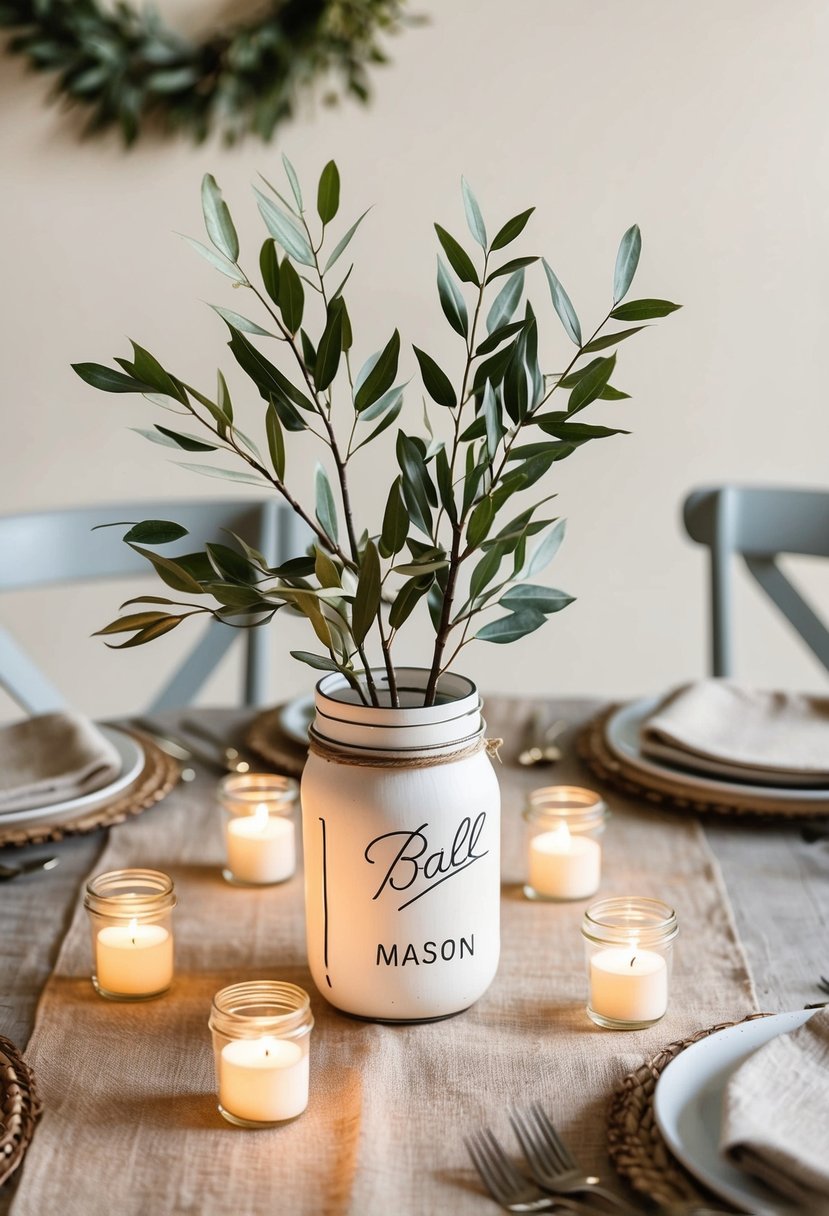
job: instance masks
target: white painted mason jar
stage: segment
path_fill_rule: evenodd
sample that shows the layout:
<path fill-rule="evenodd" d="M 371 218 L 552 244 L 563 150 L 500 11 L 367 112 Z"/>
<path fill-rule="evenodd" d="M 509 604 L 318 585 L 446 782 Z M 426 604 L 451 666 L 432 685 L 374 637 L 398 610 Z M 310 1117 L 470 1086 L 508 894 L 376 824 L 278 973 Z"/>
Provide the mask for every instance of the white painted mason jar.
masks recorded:
<path fill-rule="evenodd" d="M 338 672 L 326 676 L 317 684 L 310 753 L 301 784 L 308 956 L 314 982 L 328 1001 L 343 1012 L 366 1019 L 394 1022 L 426 1021 L 446 1017 L 466 1009 L 486 991 L 496 972 L 499 955 L 500 891 L 500 791 L 486 748 L 480 698 L 473 682 L 454 674 L 442 677 L 435 706 L 422 706 L 428 673 L 417 668 L 397 671 L 400 708 L 390 708 L 385 673 L 374 673 L 384 706 L 366 707 Z"/>

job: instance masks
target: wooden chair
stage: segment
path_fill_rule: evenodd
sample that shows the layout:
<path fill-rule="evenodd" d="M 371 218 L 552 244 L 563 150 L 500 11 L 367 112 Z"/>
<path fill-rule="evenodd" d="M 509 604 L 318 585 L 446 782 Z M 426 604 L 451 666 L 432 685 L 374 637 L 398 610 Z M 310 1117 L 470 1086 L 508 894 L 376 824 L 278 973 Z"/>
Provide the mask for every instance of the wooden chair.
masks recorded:
<path fill-rule="evenodd" d="M 133 502 L 0 517 L 0 592 L 97 579 L 151 575 L 151 566 L 120 539 L 127 528 L 92 529 L 110 522 L 170 519 L 187 528 L 189 535 L 173 545 L 165 545 L 158 551 L 169 556 L 201 549 L 208 542 L 233 543 L 221 530 L 229 528 L 264 553 L 272 565 L 302 553 L 307 543 L 307 528 L 289 508 L 277 500 L 248 500 Z M 148 707 L 150 712 L 189 704 L 234 641 L 245 645 L 244 677 L 241 703 L 248 707 L 262 704 L 267 696 L 270 628 L 237 629 L 211 619 L 200 639 Z M 65 707 L 66 700 L 8 631 L 0 627 L 0 685 L 30 714 Z"/>
<path fill-rule="evenodd" d="M 779 568 L 777 558 L 781 553 L 829 557 L 829 491 L 730 486 L 695 489 L 684 502 L 684 524 L 691 539 L 710 548 L 711 592 L 711 674 L 722 678 L 733 675 L 734 634 L 732 582 L 732 557 L 740 555 L 753 578 L 781 611 L 821 663 L 829 670 L 829 629 Z"/>

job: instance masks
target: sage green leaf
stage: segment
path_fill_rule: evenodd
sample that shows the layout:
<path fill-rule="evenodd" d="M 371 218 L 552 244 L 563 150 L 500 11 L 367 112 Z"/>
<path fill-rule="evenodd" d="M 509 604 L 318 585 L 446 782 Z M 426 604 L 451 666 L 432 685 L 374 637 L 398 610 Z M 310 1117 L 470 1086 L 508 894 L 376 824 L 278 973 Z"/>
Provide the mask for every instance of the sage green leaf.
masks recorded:
<path fill-rule="evenodd" d="M 457 398 L 453 387 L 449 379 L 436 362 L 425 352 L 414 346 L 414 351 L 419 364 L 424 386 L 429 394 L 436 403 L 448 408 L 455 408 L 457 404 Z"/>
<path fill-rule="evenodd" d="M 317 197 L 317 209 L 319 217 L 324 225 L 328 224 L 335 216 L 339 208 L 340 192 L 340 175 L 335 163 L 332 159 L 325 165 L 319 181 Z"/>
<path fill-rule="evenodd" d="M 528 584 L 523 584 L 509 589 L 500 599 L 499 603 L 512 611 L 518 611 L 525 608 L 534 609 L 548 615 L 560 611 L 573 602 L 574 598 L 561 591 L 543 586 Z"/>
<path fill-rule="evenodd" d="M 316 501 L 316 518 L 327 535 L 336 543 L 338 539 L 338 527 L 336 505 L 328 476 L 322 465 L 318 463 L 316 467 L 315 479 Z"/>
<path fill-rule="evenodd" d="M 294 168 L 287 156 L 283 152 L 282 157 L 283 164 L 291 189 L 296 205 L 301 214 L 303 210 L 303 201 L 298 177 Z"/>
<path fill-rule="evenodd" d="M 318 655 L 311 652 L 293 650 L 289 652 L 291 656 L 315 669 L 323 671 L 336 671 L 340 669 L 337 663 L 329 657 Z"/>
<path fill-rule="evenodd" d="M 583 353 L 593 353 L 611 347 L 643 330 L 646 326 L 637 326 L 635 327 L 626 329 L 594 339 L 583 347 Z"/>
<path fill-rule="evenodd" d="M 128 541 L 129 547 L 149 561 L 163 582 L 174 590 L 188 594 L 204 594 L 204 589 L 196 579 L 186 571 L 182 564 L 153 552 L 134 542 Z"/>
<path fill-rule="evenodd" d="M 265 329 L 253 321 L 235 312 L 216 305 L 209 305 L 228 325 L 256 336 L 275 337 L 273 333 Z"/>
<path fill-rule="evenodd" d="M 177 462 L 179 466 L 193 471 L 205 476 L 229 480 L 241 483 L 256 485 L 260 488 L 268 484 L 265 478 L 259 474 L 199 464 Z"/>
<path fill-rule="evenodd" d="M 473 550 L 478 548 L 486 538 L 491 528 L 495 514 L 495 508 L 491 498 L 485 497 L 480 501 L 471 514 L 467 528 L 467 543 Z"/>
<path fill-rule="evenodd" d="M 467 223 L 471 233 L 476 241 L 485 249 L 487 245 L 487 234 L 480 208 L 474 195 L 465 178 L 462 177 L 462 192 Z"/>
<path fill-rule="evenodd" d="M 437 498 L 426 468 L 421 451 L 413 440 L 400 431 L 397 436 L 396 451 L 398 461 L 402 474 L 401 486 L 404 498 L 412 520 L 427 536 L 431 536 L 432 526 L 431 504 Z"/>
<path fill-rule="evenodd" d="M 344 236 L 335 247 L 327 261 L 323 273 L 327 273 L 329 269 L 333 266 L 342 254 L 352 239 L 362 221 L 368 213 L 368 208 L 349 229 Z"/>
<path fill-rule="evenodd" d="M 400 349 L 400 335 L 396 328 L 387 344 L 379 354 L 372 356 L 362 368 L 355 384 L 354 404 L 357 411 L 361 413 L 384 395 L 391 386 L 397 373 Z"/>
<path fill-rule="evenodd" d="M 134 542 L 142 544 L 156 545 L 167 544 L 188 535 L 188 530 L 175 522 L 159 520 L 145 520 L 133 525 L 127 533 L 121 538 L 126 542 Z"/>
<path fill-rule="evenodd" d="M 212 175 L 206 173 L 202 182 L 202 206 L 206 230 L 212 243 L 218 251 L 233 263 L 239 259 L 239 239 L 227 205 L 223 199 L 221 191 Z"/>
<path fill-rule="evenodd" d="M 499 277 L 510 275 L 516 271 L 532 264 L 540 259 L 536 256 L 524 256 L 509 261 L 500 267 L 495 269 L 487 276 L 486 283 L 490 283 Z"/>
<path fill-rule="evenodd" d="M 266 414 L 266 430 L 269 454 L 276 477 L 280 482 L 284 481 L 286 461 L 285 446 L 281 423 L 272 397 L 269 402 Z"/>
<path fill-rule="evenodd" d="M 354 452 L 371 443 L 374 439 L 391 426 L 401 412 L 403 401 L 402 390 L 394 389 L 389 391 L 381 400 L 364 412 L 361 416 L 361 420 L 367 420 L 370 414 L 374 416 L 384 402 L 390 399 L 391 403 L 388 407 L 384 406 L 385 412 L 378 424 L 363 441 L 353 449 Z"/>
<path fill-rule="evenodd" d="M 509 644 L 536 630 L 545 623 L 546 617 L 542 612 L 529 608 L 508 615 L 487 623 L 474 635 L 477 639 L 499 644 Z"/>
<path fill-rule="evenodd" d="M 333 301 L 328 310 L 326 326 L 318 345 L 316 362 L 314 368 L 314 381 L 319 392 L 323 392 L 330 386 L 336 375 L 342 353 L 342 334 L 343 312 L 341 301 Z"/>
<path fill-rule="evenodd" d="M 518 321 L 504 325 L 490 333 L 488 337 L 478 345 L 475 352 L 476 356 L 488 354 L 508 338 L 523 329 L 526 323 L 525 321 Z"/>
<path fill-rule="evenodd" d="M 487 380 L 489 380 L 496 386 L 501 383 L 512 356 L 514 348 L 513 342 L 480 363 L 475 373 L 473 388 L 476 396 L 482 394 Z"/>
<path fill-rule="evenodd" d="M 374 420 L 395 406 L 399 409 L 402 402 L 404 386 L 398 385 L 390 389 L 375 402 L 360 413 L 359 420 L 363 422 Z"/>
<path fill-rule="evenodd" d="M 138 613 L 129 614 L 117 619 L 95 633 L 91 636 L 98 636 L 109 635 L 122 632 L 131 632 L 170 618 L 170 614 L 157 611 L 147 611 Z"/>
<path fill-rule="evenodd" d="M 514 240 L 521 234 L 534 211 L 535 207 L 530 208 L 512 218 L 505 223 L 496 235 L 492 242 L 491 249 L 493 251 L 503 248 Z"/>
<path fill-rule="evenodd" d="M 154 424 L 156 430 L 169 439 L 176 446 L 186 451 L 196 452 L 213 451 L 217 450 L 214 444 L 206 443 L 195 437 L 187 434 L 183 434 L 169 429 L 158 424 Z"/>
<path fill-rule="evenodd" d="M 467 450 L 465 474 L 464 478 L 461 514 L 465 516 L 476 496 L 485 471 L 489 464 L 489 459 L 486 446 L 482 445 L 480 459 L 476 458 L 476 453 L 471 445 Z"/>
<path fill-rule="evenodd" d="M 286 258 L 282 261 L 279 271 L 279 307 L 286 327 L 292 335 L 297 333 L 301 325 L 304 308 L 304 290 L 299 276 L 290 261 Z"/>
<path fill-rule="evenodd" d="M 315 258 L 306 234 L 293 218 L 282 211 L 266 196 L 254 187 L 260 213 L 270 233 L 281 247 L 298 262 L 313 267 L 315 266 Z"/>
<path fill-rule="evenodd" d="M 397 476 L 390 489 L 385 508 L 379 545 L 379 551 L 384 558 L 390 558 L 403 549 L 408 532 L 409 518 L 403 498 L 401 488 L 401 477 Z"/>
<path fill-rule="evenodd" d="M 375 545 L 370 539 L 366 544 L 361 561 L 357 587 L 352 612 L 352 631 L 355 642 L 359 645 L 363 642 L 379 611 L 381 598 L 381 572 L 379 556 Z"/>
<path fill-rule="evenodd" d="M 231 339 L 229 346 L 239 364 L 255 383 L 262 397 L 267 401 L 272 395 L 278 399 L 285 398 L 309 412 L 314 412 L 314 404 L 298 389 L 250 342 L 235 328 L 231 327 Z M 304 423 L 298 418 L 298 425 L 289 425 L 281 411 L 280 418 L 289 430 L 304 429 Z"/>
<path fill-rule="evenodd" d="M 502 393 L 504 408 L 513 422 L 520 423 L 525 418 L 533 403 L 534 386 L 532 373 L 527 363 L 527 333 L 525 329 L 513 345 L 513 352 L 503 380 Z"/>
<path fill-rule="evenodd" d="M 103 391 L 116 393 L 133 392 L 145 393 L 154 391 L 152 385 L 143 383 L 134 377 L 119 372 L 100 364 L 92 362 L 71 364 L 76 374 L 89 385 Z"/>
<path fill-rule="evenodd" d="M 224 581 L 233 581 L 246 584 L 254 583 L 257 578 L 257 571 L 245 555 L 221 543 L 210 543 L 205 545 L 205 552 L 211 565 L 219 578 Z"/>
<path fill-rule="evenodd" d="M 429 576 L 422 576 L 409 579 L 398 591 L 389 613 L 389 625 L 396 630 L 400 628 L 410 616 L 417 604 L 429 591 L 433 584 L 433 578 Z"/>
<path fill-rule="evenodd" d="M 623 299 L 629 289 L 639 262 L 641 251 L 641 234 L 638 225 L 633 225 L 623 235 L 617 255 L 614 272 L 613 301 L 615 305 Z"/>
<path fill-rule="evenodd" d="M 468 282 L 480 287 L 480 280 L 474 265 L 469 255 L 452 235 L 439 224 L 435 223 L 435 228 L 438 238 L 450 264 L 462 282 Z"/>
<path fill-rule="evenodd" d="M 435 467 L 440 502 L 450 521 L 454 525 L 458 523 L 457 506 L 455 501 L 451 470 L 445 447 L 444 445 L 436 454 Z"/>
<path fill-rule="evenodd" d="M 415 577 L 419 578 L 445 568 L 449 565 L 448 559 L 444 557 L 424 561 L 408 562 L 392 567 L 394 572 L 402 575 Z"/>
<path fill-rule="evenodd" d="M 541 542 L 520 573 L 519 578 L 528 579 L 540 573 L 554 558 L 564 538 L 566 527 L 566 521 L 559 520 Z"/>
<path fill-rule="evenodd" d="M 568 403 L 568 413 L 574 414 L 596 399 L 607 384 L 615 366 L 616 358 L 615 354 L 607 358 L 597 360 L 595 365 L 581 378 L 571 391 Z"/>
<path fill-rule="evenodd" d="M 261 605 L 264 609 L 267 604 L 255 589 L 232 583 L 219 581 L 210 583 L 207 588 L 212 596 L 223 605 L 229 607 L 251 607 Z"/>
<path fill-rule="evenodd" d="M 268 238 L 263 242 L 260 252 L 260 271 L 266 291 L 273 303 L 279 304 L 279 263 L 275 243 L 272 238 Z"/>
<path fill-rule="evenodd" d="M 182 385 L 170 375 L 152 354 L 132 340 L 131 345 L 133 349 L 133 363 L 126 366 L 126 370 L 131 372 L 142 382 L 153 386 L 156 391 L 179 400 L 182 404 L 186 404 L 187 398 Z M 121 361 L 123 365 L 127 361 Z"/>
<path fill-rule="evenodd" d="M 248 281 L 245 276 L 236 265 L 223 255 L 194 239 L 183 235 L 183 239 L 216 269 L 235 282 L 244 284 Z"/>
<path fill-rule="evenodd" d="M 504 553 L 503 547 L 496 544 L 486 552 L 484 556 L 476 565 L 470 578 L 469 593 L 470 601 L 474 603 L 490 583 L 494 580 L 498 573 Z"/>
<path fill-rule="evenodd" d="M 681 306 L 664 300 L 656 299 L 642 299 L 629 302 L 613 309 L 611 316 L 615 319 L 623 321 L 638 321 L 654 319 L 664 317 L 679 309 Z"/>
<path fill-rule="evenodd" d="M 542 259 L 550 290 L 554 308 L 568 336 L 577 346 L 581 346 L 582 336 L 578 317 L 566 291 L 545 259 Z"/>
<path fill-rule="evenodd" d="M 519 304 L 524 289 L 525 273 L 523 268 L 516 271 L 511 275 L 494 300 L 487 317 L 486 326 L 489 335 L 507 325 L 510 322 Z"/>
<path fill-rule="evenodd" d="M 439 297 L 442 309 L 451 327 L 461 336 L 466 337 L 468 332 L 468 315 L 465 302 L 460 291 L 440 257 L 437 257 L 437 282 Z"/>
<path fill-rule="evenodd" d="M 314 553 L 315 573 L 321 587 L 329 589 L 334 588 L 342 590 L 342 583 L 340 571 L 332 559 L 319 545 L 314 545 Z"/>
<path fill-rule="evenodd" d="M 106 643 L 110 649 L 124 649 L 142 645 L 170 631 L 180 624 L 185 616 L 167 616 L 162 620 L 149 625 L 140 630 L 134 637 L 123 643 L 117 645 Z"/>
<path fill-rule="evenodd" d="M 234 417 L 233 412 L 232 402 L 226 380 L 221 370 L 217 370 L 217 406 L 222 416 L 228 423 L 232 423 Z"/>
<path fill-rule="evenodd" d="M 494 458 L 499 444 L 505 432 L 502 422 L 500 404 L 499 399 L 492 386 L 491 382 L 487 381 L 484 392 L 483 405 L 483 416 L 488 454 L 491 462 Z"/>

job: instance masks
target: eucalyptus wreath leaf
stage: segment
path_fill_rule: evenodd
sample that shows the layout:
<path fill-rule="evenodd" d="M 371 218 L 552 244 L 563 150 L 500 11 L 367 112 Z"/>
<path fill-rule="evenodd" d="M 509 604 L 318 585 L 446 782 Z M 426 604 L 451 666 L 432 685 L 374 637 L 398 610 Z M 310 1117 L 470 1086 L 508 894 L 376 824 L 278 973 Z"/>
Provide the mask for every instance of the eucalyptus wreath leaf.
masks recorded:
<path fill-rule="evenodd" d="M 526 608 L 489 622 L 481 627 L 474 636 L 480 640 L 500 644 L 509 644 L 536 630 L 546 622 L 545 614 L 532 608 Z"/>
<path fill-rule="evenodd" d="M 287 155 L 283 152 L 282 157 L 282 161 L 298 211 L 302 214 L 303 208 L 303 200 L 299 180 L 295 170 Z"/>
<path fill-rule="evenodd" d="M 378 550 L 370 539 L 365 547 L 361 561 L 357 588 L 352 611 L 352 631 L 356 644 L 361 645 L 375 620 L 380 608 L 382 580 Z"/>
<path fill-rule="evenodd" d="M 435 223 L 434 225 L 438 238 L 450 264 L 462 282 L 468 282 L 479 288 L 480 280 L 472 260 L 469 255 L 455 238 L 439 224 Z"/>
<path fill-rule="evenodd" d="M 486 284 L 490 283 L 499 277 L 510 275 L 520 269 L 528 267 L 540 259 L 536 256 L 524 256 L 510 260 L 498 268 L 489 273 L 486 279 Z"/>
<path fill-rule="evenodd" d="M 354 405 L 357 411 L 363 413 L 370 406 L 376 402 L 390 389 L 397 373 L 400 349 L 400 338 L 399 331 L 395 329 L 391 337 L 381 352 L 372 356 L 363 366 L 355 383 Z"/>
<path fill-rule="evenodd" d="M 284 481 L 286 464 L 286 455 L 283 431 L 273 397 L 268 404 L 266 415 L 266 433 L 270 458 L 276 477 L 280 482 Z"/>
<path fill-rule="evenodd" d="M 127 533 L 121 538 L 126 542 L 134 542 L 142 544 L 159 545 L 171 543 L 189 534 L 188 530 L 182 526 L 172 521 L 158 520 L 145 520 L 133 525 Z"/>
<path fill-rule="evenodd" d="M 503 342 L 523 329 L 526 323 L 522 320 L 504 325 L 490 333 L 488 337 L 478 345 L 475 352 L 476 356 L 488 354 L 494 350 Z"/>
<path fill-rule="evenodd" d="M 236 283 L 246 284 L 247 280 L 245 276 L 236 265 L 222 254 L 208 247 L 193 238 L 184 235 L 183 239 L 207 261 L 216 269 Z"/>
<path fill-rule="evenodd" d="M 279 305 L 279 263 L 275 241 L 271 238 L 267 238 L 261 246 L 259 259 L 261 276 L 267 293 L 273 303 Z"/>
<path fill-rule="evenodd" d="M 333 266 L 348 246 L 360 225 L 370 209 L 367 209 L 347 231 L 343 237 L 337 244 L 328 259 L 323 272 L 327 273 Z"/>
<path fill-rule="evenodd" d="M 521 234 L 536 207 L 531 207 L 508 220 L 502 227 L 493 239 L 491 246 L 492 251 L 499 250 L 513 241 Z"/>
<path fill-rule="evenodd" d="M 592 353 L 609 348 L 643 330 L 646 326 L 636 326 L 597 338 L 586 344 L 582 349 L 583 353 Z"/>
<path fill-rule="evenodd" d="M 642 299 L 629 302 L 613 309 L 611 315 L 614 319 L 624 321 L 638 321 L 655 319 L 664 317 L 679 309 L 681 306 L 665 300 L 655 299 Z"/>
<path fill-rule="evenodd" d="M 279 307 L 286 327 L 292 335 L 296 334 L 301 325 L 303 316 L 305 295 L 301 280 L 289 259 L 284 258 L 279 269 Z"/>
<path fill-rule="evenodd" d="M 562 610 L 574 601 L 574 598 L 562 591 L 538 585 L 528 584 L 522 584 L 509 589 L 498 601 L 501 605 L 513 611 L 518 611 L 525 608 L 539 611 L 546 615 L 552 614 Z"/>
<path fill-rule="evenodd" d="M 469 323 L 466 304 L 460 291 L 440 257 L 437 257 L 437 286 L 442 309 L 450 325 L 459 335 L 466 337 L 468 333 Z"/>
<path fill-rule="evenodd" d="M 211 304 L 210 307 L 230 326 L 253 335 L 272 338 L 276 335 L 262 327 L 257 323 L 233 311 L 220 306 Z"/>
<path fill-rule="evenodd" d="M 298 262 L 311 267 L 315 267 L 315 258 L 306 234 L 296 220 L 283 211 L 269 198 L 254 187 L 254 191 L 260 213 L 270 234 L 285 251 Z"/>
<path fill-rule="evenodd" d="M 314 379 L 318 391 L 323 392 L 329 388 L 337 373 L 342 353 L 342 341 L 343 309 L 340 301 L 334 301 L 329 308 L 325 329 L 319 342 L 314 370 Z"/>
<path fill-rule="evenodd" d="M 613 291 L 613 301 L 616 305 L 624 298 L 630 287 L 640 259 L 642 241 L 639 226 L 634 224 L 624 234 L 621 240 L 615 265 Z"/>
<path fill-rule="evenodd" d="M 337 671 L 341 669 L 337 663 L 329 657 L 315 654 L 311 652 L 296 650 L 291 650 L 290 653 L 292 657 L 300 661 L 317 670 L 326 671 Z"/>
<path fill-rule="evenodd" d="M 323 466 L 318 463 L 316 467 L 315 478 L 316 502 L 316 518 L 328 536 L 336 543 L 338 536 L 337 512 L 333 493 L 328 476 Z"/>
<path fill-rule="evenodd" d="M 203 442 L 196 437 L 174 431 L 158 424 L 154 424 L 156 430 L 174 446 L 187 451 L 196 452 L 217 451 L 216 445 Z"/>
<path fill-rule="evenodd" d="M 519 304 L 524 289 L 525 273 L 523 268 L 514 272 L 509 278 L 496 297 L 487 316 L 486 325 L 488 334 L 492 334 L 511 322 L 513 316 Z"/>
<path fill-rule="evenodd" d="M 479 205 L 466 179 L 462 177 L 461 181 L 464 206 L 468 226 L 472 235 L 485 251 L 487 244 L 487 236 L 485 226 Z"/>
<path fill-rule="evenodd" d="M 211 241 L 217 250 L 234 264 L 239 258 L 239 240 L 230 212 L 214 177 L 210 174 L 205 174 L 202 183 L 202 206 L 206 230 Z"/>
<path fill-rule="evenodd" d="M 379 545 L 379 552 L 385 558 L 391 557 L 403 549 L 408 534 L 409 517 L 402 494 L 400 475 L 392 484 L 386 502 Z"/>
<path fill-rule="evenodd" d="M 424 351 L 413 345 L 413 349 L 419 365 L 424 386 L 432 399 L 438 404 L 448 408 L 455 408 L 457 404 L 457 398 L 453 387 L 447 375 L 431 357 Z"/>
<path fill-rule="evenodd" d="M 136 378 L 94 362 L 71 364 L 72 368 L 81 379 L 92 387 L 103 391 L 117 393 L 131 392 L 146 393 L 154 391 L 153 386 L 142 382 Z"/>
<path fill-rule="evenodd" d="M 317 203 L 318 214 L 323 224 L 327 225 L 336 215 L 339 209 L 340 191 L 340 175 L 335 163 L 332 159 L 325 165 L 318 184 Z"/>
<path fill-rule="evenodd" d="M 206 465 L 183 462 L 176 462 L 179 467 L 188 469 L 201 475 L 221 479 L 258 486 L 260 489 L 268 484 L 267 480 L 260 474 Z"/>

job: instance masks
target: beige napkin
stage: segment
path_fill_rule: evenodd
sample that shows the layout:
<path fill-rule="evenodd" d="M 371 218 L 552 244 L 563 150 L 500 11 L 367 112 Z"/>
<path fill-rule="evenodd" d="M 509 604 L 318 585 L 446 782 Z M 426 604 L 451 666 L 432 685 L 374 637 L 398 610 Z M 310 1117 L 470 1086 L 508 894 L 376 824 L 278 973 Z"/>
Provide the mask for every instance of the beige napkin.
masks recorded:
<path fill-rule="evenodd" d="M 50 805 L 96 791 L 114 780 L 123 767 L 118 752 L 89 719 L 73 711 L 62 711 L 33 717 L 0 730 L 0 815 Z"/>
<path fill-rule="evenodd" d="M 735 1073 L 725 1089 L 720 1149 L 739 1167 L 796 1200 L 805 1213 L 829 1213 L 829 1007 L 814 1013 L 808 1022 L 790 1034 L 780 1035 L 754 1053 Z"/>
<path fill-rule="evenodd" d="M 779 692 L 758 691 L 723 680 L 708 679 L 684 686 L 669 693 L 642 726 L 640 745 L 643 755 L 677 766 L 738 780 L 789 787 L 829 784 L 829 698 Z"/>

